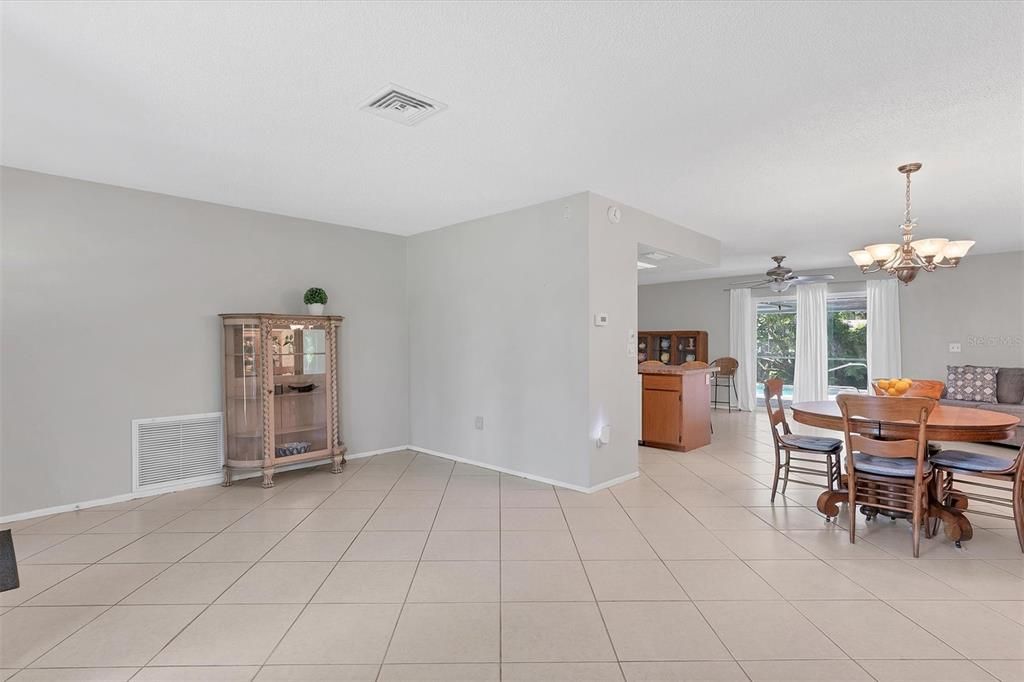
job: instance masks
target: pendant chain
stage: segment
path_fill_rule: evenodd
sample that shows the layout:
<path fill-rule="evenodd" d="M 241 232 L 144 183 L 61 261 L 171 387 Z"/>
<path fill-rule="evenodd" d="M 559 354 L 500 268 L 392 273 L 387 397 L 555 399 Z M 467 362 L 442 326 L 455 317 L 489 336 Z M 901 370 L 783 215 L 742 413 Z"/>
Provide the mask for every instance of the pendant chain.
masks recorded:
<path fill-rule="evenodd" d="M 904 223 L 907 225 L 911 224 L 911 172 L 906 172 L 906 187 L 905 200 L 906 204 L 905 215 L 905 219 Z"/>

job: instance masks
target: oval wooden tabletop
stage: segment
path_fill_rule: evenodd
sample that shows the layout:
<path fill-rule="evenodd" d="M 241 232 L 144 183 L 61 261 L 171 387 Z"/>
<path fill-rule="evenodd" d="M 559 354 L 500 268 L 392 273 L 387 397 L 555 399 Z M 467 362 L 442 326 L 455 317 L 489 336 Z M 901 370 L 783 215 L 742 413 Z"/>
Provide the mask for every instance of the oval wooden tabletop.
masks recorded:
<path fill-rule="evenodd" d="M 977 441 L 1002 440 L 1010 438 L 1020 419 L 1011 415 L 978 408 L 965 408 L 939 404 L 935 408 L 928 419 L 927 432 L 929 439 L 953 441 Z M 843 431 L 843 425 L 841 413 L 836 401 L 820 401 L 795 403 L 791 406 L 795 421 L 810 426 L 832 430 Z M 915 435 L 913 426 L 890 422 L 884 424 L 881 430 L 883 435 L 906 437 Z M 895 401 L 900 398 L 887 398 Z"/>

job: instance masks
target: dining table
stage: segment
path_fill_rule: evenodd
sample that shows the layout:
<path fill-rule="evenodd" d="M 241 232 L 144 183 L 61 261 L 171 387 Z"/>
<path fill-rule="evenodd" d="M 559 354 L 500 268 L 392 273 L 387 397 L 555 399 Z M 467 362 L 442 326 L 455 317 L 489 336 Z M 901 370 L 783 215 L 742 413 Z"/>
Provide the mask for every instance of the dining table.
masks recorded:
<path fill-rule="evenodd" d="M 961 407 L 939 404 L 930 413 L 926 426 L 926 435 L 929 441 L 984 442 L 1004 440 L 1012 437 L 1020 419 L 1011 415 L 981 408 Z M 844 431 L 843 419 L 838 404 L 832 400 L 793 403 L 791 407 L 794 421 L 805 425 L 833 431 Z M 937 500 L 929 498 L 929 514 L 942 520 L 946 537 L 957 543 L 971 539 L 973 532 L 970 522 L 962 512 L 966 507 L 966 499 L 961 508 L 952 508 L 941 505 Z M 861 435 L 885 439 L 917 438 L 919 427 L 910 423 L 857 420 Z M 838 490 L 824 491 L 817 500 L 817 509 L 828 518 L 838 517 L 840 503 L 848 501 L 848 491 L 842 487 Z M 844 475 L 842 485 L 846 486 Z"/>

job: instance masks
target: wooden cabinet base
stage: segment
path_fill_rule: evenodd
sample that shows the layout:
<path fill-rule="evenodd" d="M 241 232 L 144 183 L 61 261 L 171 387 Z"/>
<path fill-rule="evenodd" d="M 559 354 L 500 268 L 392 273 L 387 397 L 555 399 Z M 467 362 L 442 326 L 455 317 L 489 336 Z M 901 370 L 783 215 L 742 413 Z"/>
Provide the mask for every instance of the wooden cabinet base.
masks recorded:
<path fill-rule="evenodd" d="M 685 452 L 708 445 L 711 441 L 710 402 L 709 378 L 714 370 L 703 369 L 683 370 L 666 368 L 650 372 L 641 369 L 643 383 L 641 443 L 646 446 Z"/>
<path fill-rule="evenodd" d="M 305 459 L 291 458 L 280 458 L 276 464 L 259 468 L 263 476 L 262 487 L 267 488 L 274 487 L 273 477 L 278 468 L 297 463 L 306 462 L 330 461 L 332 465 L 331 470 L 332 475 L 343 473 L 345 449 L 333 455 L 322 455 Z M 223 488 L 233 485 L 233 472 L 243 470 L 237 467 L 225 466 L 223 470 L 224 479 L 222 483 Z"/>

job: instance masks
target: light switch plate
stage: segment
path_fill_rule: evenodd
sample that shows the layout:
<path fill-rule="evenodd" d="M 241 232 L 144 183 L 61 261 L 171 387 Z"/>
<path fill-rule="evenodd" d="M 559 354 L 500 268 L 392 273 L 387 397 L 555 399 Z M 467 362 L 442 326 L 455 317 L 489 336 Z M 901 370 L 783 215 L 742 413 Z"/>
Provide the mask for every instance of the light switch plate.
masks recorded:
<path fill-rule="evenodd" d="M 609 322 L 609 315 L 606 313 L 595 313 L 594 318 L 594 326 L 607 326 Z"/>
<path fill-rule="evenodd" d="M 478 430 L 484 430 L 484 420 L 482 416 L 477 416 L 475 419 L 475 428 Z"/>
<path fill-rule="evenodd" d="M 961 343 L 949 343 L 949 353 L 961 353 Z"/>

